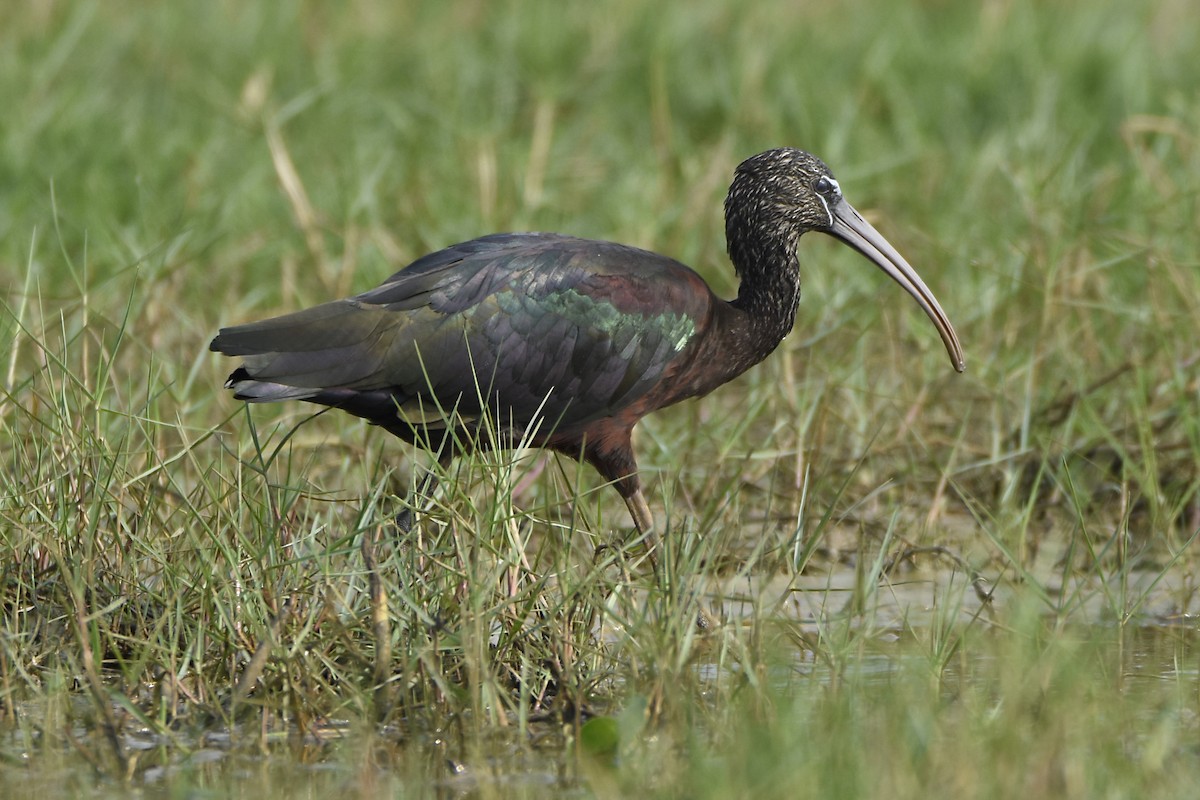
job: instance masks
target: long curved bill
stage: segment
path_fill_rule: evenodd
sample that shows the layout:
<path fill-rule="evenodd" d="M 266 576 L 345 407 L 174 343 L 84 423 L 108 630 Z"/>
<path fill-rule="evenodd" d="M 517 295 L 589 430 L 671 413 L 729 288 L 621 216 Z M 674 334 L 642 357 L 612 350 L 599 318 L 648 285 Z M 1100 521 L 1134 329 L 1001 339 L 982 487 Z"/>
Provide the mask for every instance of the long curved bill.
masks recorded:
<path fill-rule="evenodd" d="M 904 288 L 918 303 L 936 326 L 956 371 L 961 372 L 965 369 L 964 354 L 957 336 L 948 318 L 935 297 L 916 272 L 891 244 L 844 199 L 840 199 L 831 209 L 832 225 L 828 233 L 850 246 L 870 260 Z"/>

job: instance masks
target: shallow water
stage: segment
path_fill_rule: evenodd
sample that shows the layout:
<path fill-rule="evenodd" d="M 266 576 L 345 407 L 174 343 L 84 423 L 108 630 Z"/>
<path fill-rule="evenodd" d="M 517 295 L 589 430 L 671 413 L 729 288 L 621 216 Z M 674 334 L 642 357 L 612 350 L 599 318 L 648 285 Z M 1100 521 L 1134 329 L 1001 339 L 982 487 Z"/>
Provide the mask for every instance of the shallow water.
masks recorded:
<path fill-rule="evenodd" d="M 1084 578 L 1045 582 L 1047 612 L 1064 612 L 1071 620 L 1081 623 L 1131 622 L 1138 626 L 1193 624 L 1200 618 L 1190 575 L 1144 571 L 1135 571 L 1104 581 Z M 877 626 L 924 626 L 944 617 L 947 607 L 952 607 L 962 621 L 985 616 L 990 608 L 1004 608 L 1014 597 L 1014 588 L 1005 582 L 995 586 L 985 579 L 975 580 L 961 573 L 931 571 L 915 572 L 881 585 L 870 593 L 868 606 Z M 745 593 L 721 598 L 726 615 L 741 617 L 754 610 L 751 598 L 790 590 L 790 602 L 782 605 L 799 621 L 812 623 L 852 601 L 855 583 L 854 574 L 846 571 L 828 576 L 767 580 Z"/>
<path fill-rule="evenodd" d="M 533 725 L 524 738 L 515 728 L 493 729 L 472 740 L 443 731 L 377 730 L 336 720 L 305 736 L 246 727 L 177 734 L 171 739 L 131 728 L 122 742 L 132 761 L 129 785 L 92 766 L 104 744 L 99 735 L 79 728 L 57 732 L 47 719 L 87 719 L 86 704 L 74 694 L 81 707 L 76 715 L 30 705 L 22 708 L 22 721 L 0 734 L 0 797 L 127 797 L 132 787 L 143 797 L 260 796 L 403 796 L 408 795 L 553 797 L 590 796 L 586 776 L 560 725 L 546 722 Z M 817 638 L 838 620 L 870 627 L 862 645 L 835 675 L 828 661 L 797 645 L 790 666 L 785 658 L 775 679 L 783 693 L 800 683 L 823 686 L 836 682 L 869 687 L 928 667 L 929 655 L 922 642 L 935 627 L 995 626 L 1013 590 L 1002 586 L 991 601 L 961 571 L 913 571 L 856 596 L 859 579 L 851 569 L 839 568 L 826 574 L 727 581 L 709 587 L 709 608 L 729 626 L 767 616 Z M 1200 689 L 1200 634 L 1187 606 L 1191 596 L 1186 576 L 1132 573 L 1108 586 L 1081 582 L 1056 587 L 1046 602 L 1074 603 L 1074 618 L 1088 622 L 1065 625 L 1061 634 L 1094 643 L 1105 653 L 1118 691 L 1144 705 L 1148 721 L 1181 689 L 1194 697 Z M 987 647 L 962 651 L 937 675 L 949 697 L 960 684 L 998 673 Z M 700 681 L 721 681 L 730 675 L 701 652 L 693 666 Z M 1134 609 L 1139 625 L 1116 624 Z"/>

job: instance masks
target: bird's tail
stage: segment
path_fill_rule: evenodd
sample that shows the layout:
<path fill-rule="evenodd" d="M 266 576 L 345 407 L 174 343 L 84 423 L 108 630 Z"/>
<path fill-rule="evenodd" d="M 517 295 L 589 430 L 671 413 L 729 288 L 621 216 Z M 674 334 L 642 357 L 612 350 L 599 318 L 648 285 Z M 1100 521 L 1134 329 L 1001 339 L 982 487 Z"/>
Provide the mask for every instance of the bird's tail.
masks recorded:
<path fill-rule="evenodd" d="M 251 402 L 276 402 L 290 400 L 307 400 L 315 398 L 323 390 L 315 388 L 291 386 L 274 382 L 258 380 L 252 377 L 245 367 L 239 367 L 229 375 L 224 387 L 233 390 L 235 399 Z"/>
<path fill-rule="evenodd" d="M 336 301 L 291 314 L 223 329 L 210 343 L 210 350 L 241 358 L 243 362 L 229 377 L 225 386 L 233 390 L 236 398 L 252 402 L 271 402 L 287 400 L 310 400 L 332 389 L 374 390 L 381 387 L 379 375 L 387 348 L 383 339 L 391 321 L 382 310 L 347 301 Z"/>

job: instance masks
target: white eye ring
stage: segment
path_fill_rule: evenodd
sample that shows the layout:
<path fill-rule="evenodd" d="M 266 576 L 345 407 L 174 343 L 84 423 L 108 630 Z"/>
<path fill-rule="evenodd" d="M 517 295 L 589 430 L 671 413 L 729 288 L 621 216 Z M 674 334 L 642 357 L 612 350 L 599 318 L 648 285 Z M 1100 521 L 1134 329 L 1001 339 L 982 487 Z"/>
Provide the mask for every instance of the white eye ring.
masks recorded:
<path fill-rule="evenodd" d="M 840 195 L 840 187 L 836 180 L 826 175 L 823 175 L 814 180 L 812 185 L 814 190 L 819 194 L 824 195 L 829 194 Z"/>

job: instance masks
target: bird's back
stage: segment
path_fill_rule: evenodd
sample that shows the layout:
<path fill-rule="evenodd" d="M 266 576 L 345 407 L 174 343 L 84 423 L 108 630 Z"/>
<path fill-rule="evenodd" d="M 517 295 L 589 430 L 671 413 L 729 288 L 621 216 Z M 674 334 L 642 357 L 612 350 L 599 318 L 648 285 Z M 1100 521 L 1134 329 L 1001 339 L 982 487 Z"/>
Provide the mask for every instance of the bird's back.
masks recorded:
<path fill-rule="evenodd" d="M 228 382 L 239 398 L 254 401 L 298 399 L 336 406 L 369 419 L 408 439 L 408 426 L 442 429 L 452 409 L 469 420 L 480 417 L 485 403 L 501 423 L 522 431 L 539 417 L 547 427 L 575 428 L 634 406 L 666 378 L 710 318 L 715 299 L 699 276 L 675 260 L 627 246 L 550 234 L 500 234 L 465 242 L 420 258 L 371 291 L 284 316 L 222 330 L 210 348 L 245 360 Z"/>

